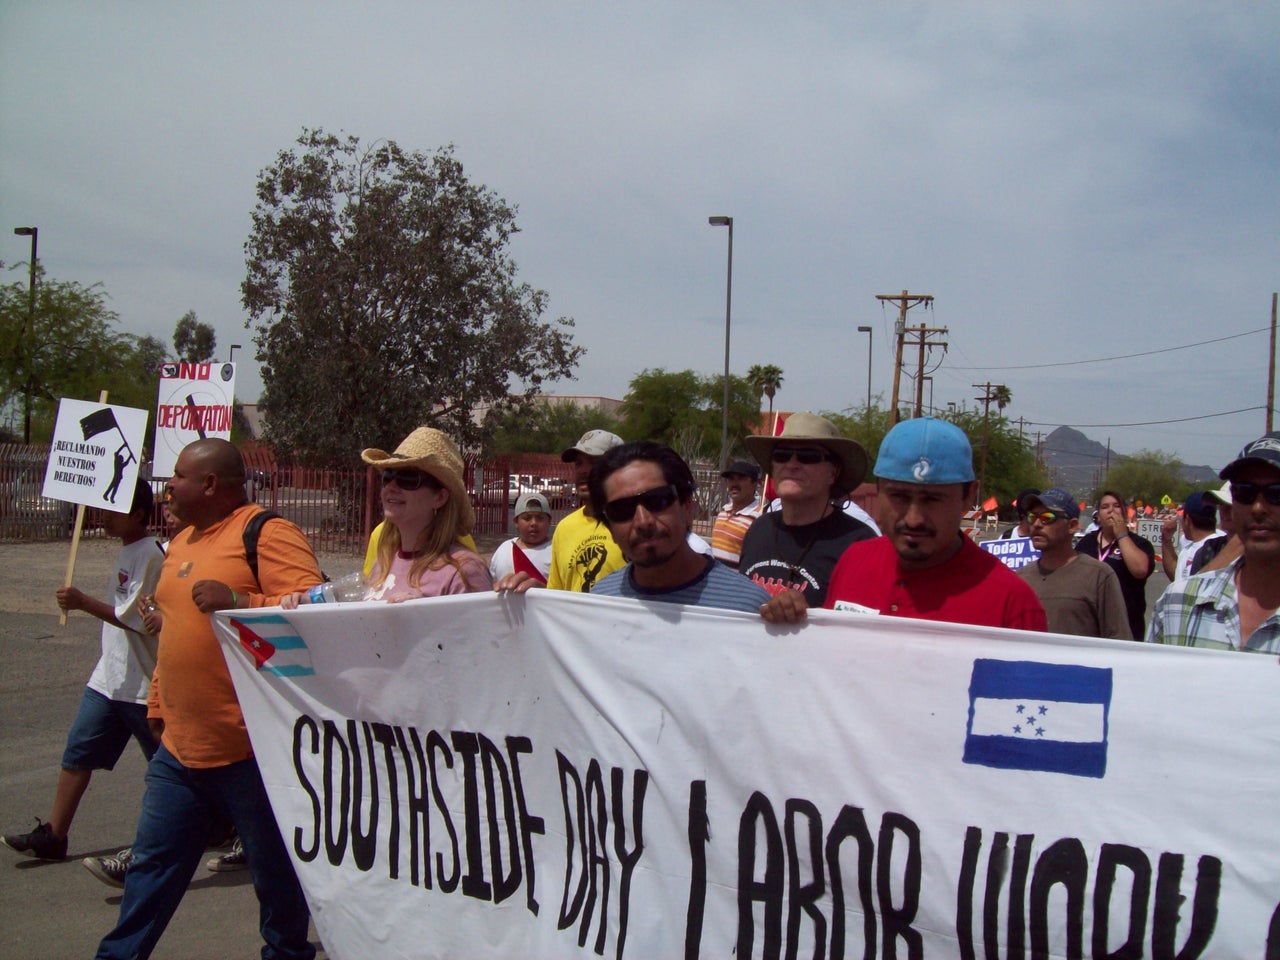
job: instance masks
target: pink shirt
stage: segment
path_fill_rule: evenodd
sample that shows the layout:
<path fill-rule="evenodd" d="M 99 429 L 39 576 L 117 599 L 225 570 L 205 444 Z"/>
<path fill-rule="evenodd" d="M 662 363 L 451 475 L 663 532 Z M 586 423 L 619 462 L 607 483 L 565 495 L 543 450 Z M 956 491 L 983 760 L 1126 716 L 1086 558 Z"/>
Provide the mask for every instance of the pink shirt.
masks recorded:
<path fill-rule="evenodd" d="M 410 571 L 414 561 L 398 555 L 393 559 L 387 579 L 371 596 L 376 600 L 398 600 L 488 591 L 492 589 L 492 580 L 485 564 L 478 555 L 456 544 L 450 555 L 459 566 L 445 562 L 437 569 L 428 569 L 422 572 L 416 585 L 410 582 Z M 372 579 L 375 583 L 379 573 L 376 567 Z"/>

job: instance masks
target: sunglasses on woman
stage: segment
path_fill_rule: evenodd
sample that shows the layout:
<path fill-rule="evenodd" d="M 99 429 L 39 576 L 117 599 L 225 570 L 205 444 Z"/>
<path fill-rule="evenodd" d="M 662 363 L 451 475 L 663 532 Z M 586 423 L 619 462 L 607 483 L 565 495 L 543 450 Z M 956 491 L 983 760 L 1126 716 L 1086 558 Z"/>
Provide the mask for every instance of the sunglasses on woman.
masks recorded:
<path fill-rule="evenodd" d="M 382 480 L 384 487 L 394 481 L 403 491 L 415 491 L 425 486 L 435 489 L 440 488 L 437 482 L 427 473 L 412 469 L 383 469 L 382 474 Z"/>
<path fill-rule="evenodd" d="M 678 500 L 678 494 L 674 485 L 668 485 L 652 489 L 637 495 L 619 498 L 606 503 L 603 508 L 604 515 L 611 523 L 624 523 L 632 520 L 638 507 L 642 506 L 651 514 L 660 512 L 672 506 Z"/>
<path fill-rule="evenodd" d="M 1274 506 L 1280 506 L 1280 483 L 1262 485 L 1253 483 L 1232 481 L 1231 486 L 1231 496 L 1234 503 L 1242 505 L 1253 505 L 1260 493 L 1267 503 Z"/>

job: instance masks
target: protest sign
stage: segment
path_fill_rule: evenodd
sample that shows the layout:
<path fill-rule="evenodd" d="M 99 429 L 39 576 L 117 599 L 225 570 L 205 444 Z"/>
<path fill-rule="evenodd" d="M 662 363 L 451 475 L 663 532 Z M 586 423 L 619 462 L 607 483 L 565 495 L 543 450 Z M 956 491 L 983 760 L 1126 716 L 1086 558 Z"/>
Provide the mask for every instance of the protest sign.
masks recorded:
<path fill-rule="evenodd" d="M 1029 538 L 1020 538 L 994 539 L 981 542 L 980 546 L 985 550 L 998 558 L 1008 567 L 1015 570 L 1032 563 L 1040 557 L 1040 551 L 1034 548 L 1033 541 Z"/>
<path fill-rule="evenodd" d="M 165 362 L 161 367 L 156 423 L 156 438 L 153 476 L 170 477 L 179 452 L 189 443 L 210 437 L 228 439 L 230 434 L 235 378 L 235 365 L 231 363 L 209 362 L 196 363 L 180 362 Z"/>
<path fill-rule="evenodd" d="M 704 957 L 1277 957 L 1280 839 L 1268 821 L 1280 789 L 1280 731 L 1261 720 L 1280 694 L 1277 658 L 813 611 L 803 628 L 770 627 L 750 615 L 537 590 L 520 597 L 487 594 L 386 605 L 367 603 L 218 613 L 215 620 L 277 817 L 329 957 Z"/>
<path fill-rule="evenodd" d="M 101 403 L 62 398 L 60 402 L 42 492 L 48 498 L 126 513 L 132 502 L 146 430 L 147 411 Z"/>

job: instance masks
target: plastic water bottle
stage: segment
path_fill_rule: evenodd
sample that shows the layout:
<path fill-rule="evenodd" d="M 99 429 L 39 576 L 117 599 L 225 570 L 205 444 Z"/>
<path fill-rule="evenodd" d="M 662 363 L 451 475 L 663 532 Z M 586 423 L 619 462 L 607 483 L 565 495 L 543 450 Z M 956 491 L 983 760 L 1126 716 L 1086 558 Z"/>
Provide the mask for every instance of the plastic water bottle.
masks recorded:
<path fill-rule="evenodd" d="M 309 602 L 313 604 L 360 601 L 368 598 L 369 590 L 367 581 L 363 573 L 358 571 L 332 581 L 321 583 L 311 588 L 308 594 Z"/>

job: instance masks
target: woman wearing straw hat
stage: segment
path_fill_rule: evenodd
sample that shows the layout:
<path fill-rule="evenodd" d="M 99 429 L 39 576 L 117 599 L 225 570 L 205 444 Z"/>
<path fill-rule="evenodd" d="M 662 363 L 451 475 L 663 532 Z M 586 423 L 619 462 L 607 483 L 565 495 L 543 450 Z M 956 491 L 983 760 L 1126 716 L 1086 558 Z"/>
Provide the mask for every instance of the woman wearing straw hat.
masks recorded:
<path fill-rule="evenodd" d="M 491 590 L 492 584 L 487 567 L 478 555 L 462 546 L 458 538 L 472 531 L 475 516 L 465 487 L 462 459 L 449 437 L 434 428 L 418 427 L 391 453 L 372 448 L 362 451 L 364 462 L 382 471 L 382 505 L 388 528 L 380 541 L 370 584 L 376 597 L 396 600 Z"/>
<path fill-rule="evenodd" d="M 866 524 L 844 513 L 836 502 L 859 485 L 867 472 L 867 456 L 859 443 L 842 436 L 831 421 L 808 412 L 792 413 L 779 436 L 755 435 L 745 438 L 746 447 L 760 464 L 769 471 L 782 509 L 766 513 L 753 523 L 744 537 L 739 570 L 774 595 L 790 589 L 801 592 L 809 606 L 821 605 L 837 560 L 851 542 L 875 538 L 876 532 Z"/>
<path fill-rule="evenodd" d="M 370 578 L 371 598 L 397 602 L 410 599 L 492 590 L 490 574 L 482 559 L 458 541 L 474 527 L 474 514 L 465 486 L 462 459 L 452 441 L 438 429 L 419 426 L 391 453 L 375 448 L 365 449 L 360 456 L 365 463 L 381 470 L 381 499 L 385 520 Z M 306 595 L 294 595 L 303 603 Z"/>

